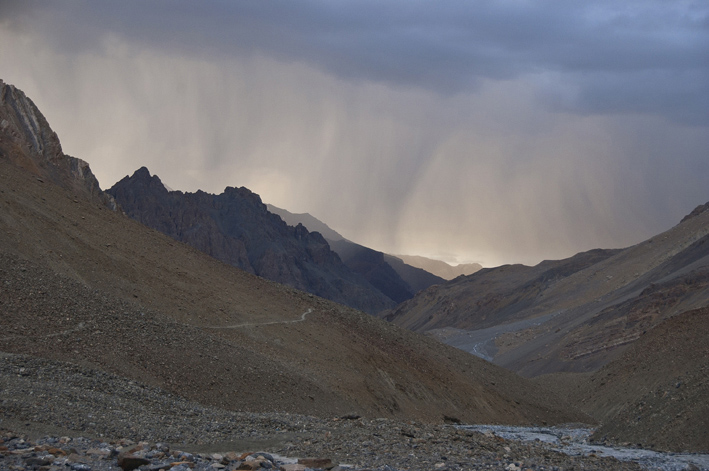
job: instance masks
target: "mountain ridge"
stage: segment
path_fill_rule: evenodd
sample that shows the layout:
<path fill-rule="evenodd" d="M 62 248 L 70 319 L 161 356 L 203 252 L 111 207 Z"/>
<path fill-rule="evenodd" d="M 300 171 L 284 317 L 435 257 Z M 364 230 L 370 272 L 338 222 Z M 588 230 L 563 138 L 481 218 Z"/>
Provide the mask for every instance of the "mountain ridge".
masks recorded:
<path fill-rule="evenodd" d="M 321 232 L 332 248 L 352 271 L 360 274 L 376 288 L 397 304 L 413 297 L 416 293 L 434 284 L 442 283 L 443 279 L 420 268 L 405 263 L 401 259 L 367 247 L 348 240 L 332 229 L 326 224 L 308 213 L 292 213 L 286 210 L 270 205 L 266 206 L 278 215 L 291 226 L 303 225 L 310 230 Z"/>
<path fill-rule="evenodd" d="M 269 212 L 258 195 L 245 188 L 227 187 L 219 196 L 200 191 L 189 193 L 167 190 L 157 176 L 151 176 L 147 168 L 143 167 L 130 176 L 125 177 L 108 190 L 129 216 L 180 241 L 185 242 L 216 258 L 254 274 L 372 313 L 391 307 L 394 303 L 378 291 L 365 280 L 347 268 L 318 232 L 309 232 L 303 225 L 292 227 L 285 224 L 280 217 Z"/>
<path fill-rule="evenodd" d="M 468 276 L 484 268 L 479 263 L 469 263 L 452 265 L 440 260 L 431 259 L 426 257 L 415 255 L 393 255 L 409 265 L 423 269 L 440 277 L 446 280 L 451 280 L 460 276 Z"/>
<path fill-rule="evenodd" d="M 308 213 L 292 213 L 287 210 L 277 207 L 271 204 L 266 204 L 267 208 L 270 212 L 279 215 L 288 225 L 296 227 L 300 223 L 312 232 L 319 232 L 327 241 L 336 241 L 344 239 L 344 237 L 336 231 L 331 228 L 324 222 Z"/>
<path fill-rule="evenodd" d="M 0 122 L 0 309 L 0 351 L 76 364 L 150 386 L 192 401 L 229 410 L 303 414 L 326 418 L 361 415 L 370 418 L 394 418 L 407 421 L 523 424 L 589 422 L 594 420 L 566 402 L 552 390 L 462 351 L 339 304 L 257 276 L 223 262 L 113 210 L 93 194 L 81 178 L 52 180 L 52 172 L 37 174 L 43 164 L 23 150 L 32 148 L 31 136 Z M 676 232 L 634 247 L 649 254 L 635 284 L 618 280 L 608 260 L 632 265 L 633 253 L 597 254 L 599 271 L 588 281 L 592 296 L 613 291 L 626 286 L 625 299 L 605 298 L 597 311 L 627 302 L 648 302 L 651 313 L 662 302 L 672 302 L 671 309 L 703 303 L 704 283 L 696 274 L 705 268 L 709 212 L 702 212 L 674 228 Z M 565 303 L 579 294 L 564 284 L 572 277 L 589 277 L 588 268 L 576 269 L 584 256 L 562 269 L 560 279 L 548 278 L 547 291 Z M 262 210 L 259 197 L 245 189 L 227 188 L 227 193 L 258 212 Z M 38 398 L 19 393 L 7 399 L 16 411 L 30 402 L 36 407 Z M 643 396 L 622 396 L 630 409 L 639 406 Z M 170 192 L 146 170 L 142 172 L 159 191 Z M 56 154 L 56 170 L 70 164 L 70 157 Z M 37 427 L 50 426 L 40 414 L 31 416 Z M 548 262 L 537 272 L 560 269 L 558 263 Z M 651 332 L 646 338 L 662 341 L 662 331 Z M 696 330 L 693 322 L 678 331 L 691 334 Z M 2 100 L 0 113 L 16 113 Z M 292 231 L 308 239 L 309 231 L 295 227 Z M 615 431 L 620 439 L 631 430 L 626 428 Z M 632 314 L 648 306 L 629 306 Z M 672 428 L 673 440 L 684 430 Z M 531 311 L 537 316 L 550 306 Z M 211 198 L 203 191 L 194 198 Z M 60 417 L 73 409 L 55 411 Z M 11 382 L 18 370 L 9 370 Z M 77 402 L 88 392 L 81 390 Z"/>

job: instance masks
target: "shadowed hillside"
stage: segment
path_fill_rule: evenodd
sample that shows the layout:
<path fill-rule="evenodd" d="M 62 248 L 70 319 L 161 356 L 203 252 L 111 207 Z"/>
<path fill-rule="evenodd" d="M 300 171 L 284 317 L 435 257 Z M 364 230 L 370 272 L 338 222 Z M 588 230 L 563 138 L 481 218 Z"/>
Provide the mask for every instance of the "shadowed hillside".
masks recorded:
<path fill-rule="evenodd" d="M 119 214 L 102 208 L 2 161 L 0 236 L 2 303 L 0 350 L 15 353 L 27 353 L 57 360 L 73 361 L 145 382 L 205 404 L 240 410 L 286 411 L 320 415 L 355 414 L 440 420 L 445 414 L 468 421 L 529 422 L 567 420 L 572 416 L 513 374 L 461 352 L 358 312 L 282 285 L 272 283 L 225 264 Z"/>
<path fill-rule="evenodd" d="M 394 302 L 399 303 L 411 298 L 418 292 L 432 285 L 442 283 L 444 279 L 415 266 L 404 263 L 400 258 L 385 254 L 353 242 L 346 239 L 324 223 L 307 213 L 295 214 L 268 204 L 269 211 L 279 215 L 286 223 L 292 226 L 303 225 L 312 231 L 320 232 L 328 242 L 333 250 L 337 253 L 348 268 L 362 276 L 381 292 Z"/>
<path fill-rule="evenodd" d="M 699 310 L 686 312 L 663 322 L 641 337 L 619 358 L 597 372 L 583 385 L 575 399 L 586 410 L 603 422 L 595 434 L 598 439 L 609 438 L 617 442 L 641 443 L 646 446 L 675 451 L 709 452 L 709 308 Z"/>
<path fill-rule="evenodd" d="M 537 381 L 567 394 L 569 399 L 601 422 L 594 439 L 619 443 L 628 442 L 662 450 L 704 452 L 709 451 L 709 344 L 709 307 L 676 315 L 643 334 L 618 358 L 592 374 L 555 374 L 539 377 Z"/>
<path fill-rule="evenodd" d="M 370 313 L 376 313 L 393 305 L 393 301 L 378 291 L 364 278 L 347 267 L 319 233 L 308 231 L 302 224 L 291 228 L 281 218 L 267 211 L 259 196 L 244 188 L 227 187 L 222 194 L 214 195 L 199 191 L 195 193 L 168 191 L 157 176 L 151 176 L 146 168 L 141 168 L 132 175 L 121 180 L 108 190 L 130 217 L 175 239 L 186 243 L 220 260 L 262 277 L 297 288 Z"/>

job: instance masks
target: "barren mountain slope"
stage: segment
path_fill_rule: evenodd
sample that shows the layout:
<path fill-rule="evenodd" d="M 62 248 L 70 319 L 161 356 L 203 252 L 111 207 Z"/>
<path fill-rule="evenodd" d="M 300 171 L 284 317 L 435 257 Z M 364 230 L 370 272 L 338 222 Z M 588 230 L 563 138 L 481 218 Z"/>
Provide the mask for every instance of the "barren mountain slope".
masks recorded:
<path fill-rule="evenodd" d="M 397 324 L 419 332 L 445 327 L 453 327 L 472 330 L 485 328 L 530 317 L 528 309 L 536 304 L 541 293 L 565 277 L 613 255 L 613 251 L 595 250 L 579 254 L 569 259 L 557 261 L 545 261 L 534 267 L 519 265 L 507 265 L 495 268 L 481 270 L 467 277 L 460 277 L 442 285 L 434 286 L 418 295 L 411 300 L 401 304 L 386 315 L 386 319 Z"/>
<path fill-rule="evenodd" d="M 618 358 L 591 375 L 568 375 L 558 374 L 540 378 L 540 382 L 567 392 L 570 399 L 602 423 L 595 435 L 597 439 L 606 439 L 674 451 L 709 452 L 709 307 L 680 314 L 661 323 L 641 337 Z"/>
<path fill-rule="evenodd" d="M 445 330 L 446 341 L 459 344 L 468 334 L 464 331 L 503 325 L 526 319 L 541 319 L 532 326 L 508 327 L 506 333 L 494 333 L 494 362 L 529 377 L 557 371 L 594 371 L 617 356 L 645 331 L 672 315 L 709 304 L 709 211 L 698 210 L 673 228 L 638 245 L 619 251 L 593 250 L 562 261 L 544 262 L 536 267 L 508 266 L 486 270 L 425 291 L 387 315 L 387 319 L 422 332 L 446 327 L 464 330 Z"/>
<path fill-rule="evenodd" d="M 295 214 L 283 209 L 267 204 L 269 211 L 279 215 L 286 223 L 292 226 L 303 225 L 311 231 L 319 231 L 328 242 L 330 246 L 350 269 L 361 275 L 386 296 L 397 303 L 410 299 L 416 293 L 434 284 L 443 283 L 443 279 L 424 270 L 404 263 L 401 259 L 369 248 L 348 240 L 343 237 L 321 221 L 307 213 Z"/>
<path fill-rule="evenodd" d="M 529 376 L 551 371 L 594 371 L 619 355 L 645 332 L 664 320 L 679 313 L 709 305 L 709 212 L 704 212 L 649 240 L 625 250 L 581 272 L 575 273 L 544 294 L 545 299 L 535 307 L 540 312 L 562 312 L 545 324 L 516 334 L 507 334 L 496 341 L 501 350 L 496 360 L 500 364 Z"/>
<path fill-rule="evenodd" d="M 529 423 L 582 420 L 586 417 L 561 404 L 551 393 L 500 368 L 461 352 L 351 309 L 263 279 L 223 263 L 109 209 L 91 197 L 57 185 L 11 163 L 15 159 L 2 156 L 0 166 L 0 350 L 76 362 L 164 388 L 183 397 L 231 409 L 297 412 L 320 415 L 348 413 L 439 421 L 446 415 L 467 422 Z"/>
<path fill-rule="evenodd" d="M 2 308 L 0 349 L 7 352 L 28 353 L 54 359 L 76 361 L 140 380 L 205 403 L 234 409 L 277 410 L 319 414 L 358 413 L 373 416 L 393 416 L 440 420 L 445 414 L 470 422 L 533 422 L 581 419 L 517 376 L 467 354 L 347 308 L 256 277 L 222 263 L 122 216 L 2 162 L 0 169 L 0 250 L 2 254 Z"/>

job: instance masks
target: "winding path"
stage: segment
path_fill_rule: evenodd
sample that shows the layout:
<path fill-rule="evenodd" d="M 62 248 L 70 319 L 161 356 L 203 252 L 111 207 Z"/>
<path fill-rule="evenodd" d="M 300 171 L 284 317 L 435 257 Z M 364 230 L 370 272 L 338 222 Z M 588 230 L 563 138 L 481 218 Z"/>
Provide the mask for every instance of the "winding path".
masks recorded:
<path fill-rule="evenodd" d="M 259 326 L 279 324 L 289 324 L 301 322 L 305 321 L 307 315 L 311 314 L 314 310 L 310 307 L 307 311 L 302 314 L 300 318 L 290 320 L 274 321 L 259 323 L 246 323 L 230 325 L 222 326 L 198 326 L 206 329 L 231 329 L 243 327 L 255 326 Z"/>
<path fill-rule="evenodd" d="M 300 318 L 288 320 L 264 322 L 262 323 L 246 323 L 222 326 L 198 326 L 191 324 L 178 323 L 181 325 L 194 328 L 213 329 L 232 329 L 244 327 L 283 324 L 288 324 L 297 323 L 305 321 L 307 316 L 313 312 L 313 308 L 310 308 L 300 316 Z M 60 336 L 69 334 L 83 330 L 87 328 L 86 324 L 84 322 L 80 322 L 76 327 L 59 332 L 34 336 L 43 338 Z M 3 341 L 23 338 L 23 335 L 12 335 L 4 337 L 0 337 L 0 341 Z"/>

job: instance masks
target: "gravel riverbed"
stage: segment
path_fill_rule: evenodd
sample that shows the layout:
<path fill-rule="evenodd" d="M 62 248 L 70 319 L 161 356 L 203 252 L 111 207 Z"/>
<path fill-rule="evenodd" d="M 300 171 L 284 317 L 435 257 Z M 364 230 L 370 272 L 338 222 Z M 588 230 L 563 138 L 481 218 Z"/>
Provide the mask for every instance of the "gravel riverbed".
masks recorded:
<path fill-rule="evenodd" d="M 0 469 L 71 469 L 75 471 L 118 469 L 118 456 L 141 444 L 135 452 L 151 462 L 140 469 L 168 469 L 160 467 L 183 462 L 179 453 L 188 453 L 192 460 L 185 465 L 193 469 L 235 469 L 246 464 L 245 453 L 262 452 L 277 456 L 296 458 L 313 457 L 331 460 L 333 464 L 356 469 L 407 470 L 455 470 L 470 469 L 543 470 L 582 469 L 603 471 L 640 469 L 636 464 L 596 456 L 572 457 L 555 451 L 543 443 L 523 443 L 453 426 L 351 416 L 323 418 L 283 413 L 237 412 L 202 406 L 156 388 L 81 366 L 23 355 L 0 354 L 0 429 L 4 430 Z M 58 448 L 63 439 L 66 455 L 49 453 L 49 448 Z M 290 462 L 275 460 L 269 466 L 282 467 Z M 54 457 L 28 461 L 49 454 Z M 105 450 L 93 454 L 88 450 Z"/>

